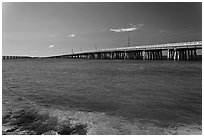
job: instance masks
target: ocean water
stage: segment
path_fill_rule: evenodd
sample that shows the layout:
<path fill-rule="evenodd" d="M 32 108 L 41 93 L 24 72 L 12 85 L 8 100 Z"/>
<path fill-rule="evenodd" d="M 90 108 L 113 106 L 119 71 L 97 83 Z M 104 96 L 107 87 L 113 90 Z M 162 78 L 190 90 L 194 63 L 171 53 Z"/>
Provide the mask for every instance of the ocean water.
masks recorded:
<path fill-rule="evenodd" d="M 122 119 L 134 125 L 135 122 L 139 120 L 142 123 L 151 123 L 163 128 L 167 127 L 171 124 L 169 123 L 191 125 L 202 125 L 202 61 L 179 61 L 157 60 L 91 60 L 81 59 L 77 60 L 71 59 L 21 59 L 17 60 L 2 60 L 2 85 L 3 97 L 11 95 L 28 100 L 44 108 L 50 108 L 54 110 L 67 111 L 76 111 L 95 114 L 103 114 L 109 118 L 106 123 L 113 117 L 117 119 Z"/>

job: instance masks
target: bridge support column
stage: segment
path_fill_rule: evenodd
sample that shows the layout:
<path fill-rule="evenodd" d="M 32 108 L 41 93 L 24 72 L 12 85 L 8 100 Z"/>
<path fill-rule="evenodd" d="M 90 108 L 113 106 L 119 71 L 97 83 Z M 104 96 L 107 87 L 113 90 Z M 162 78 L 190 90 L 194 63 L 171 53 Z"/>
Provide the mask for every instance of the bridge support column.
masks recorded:
<path fill-rule="evenodd" d="M 110 55 L 110 59 L 113 59 L 113 53 L 111 51 Z"/>
<path fill-rule="evenodd" d="M 103 53 L 103 59 L 106 59 L 106 53 Z"/>
<path fill-rule="evenodd" d="M 189 60 L 189 50 L 187 48 L 186 53 L 186 59 Z"/>
<path fill-rule="evenodd" d="M 154 51 L 149 51 L 150 58 L 148 59 L 153 60 L 154 55 L 153 52 Z"/>
<path fill-rule="evenodd" d="M 149 60 L 150 56 L 149 51 L 146 51 L 146 59 Z"/>
<path fill-rule="evenodd" d="M 139 55 L 139 52 L 135 52 L 134 55 L 134 59 L 138 59 Z"/>
<path fill-rule="evenodd" d="M 142 51 L 143 60 L 147 59 L 146 58 L 146 53 L 147 55 L 146 51 Z"/>
<path fill-rule="evenodd" d="M 155 53 L 155 57 L 156 61 L 158 59 L 160 59 L 160 51 L 156 51 Z"/>
<path fill-rule="evenodd" d="M 182 53 L 182 60 L 186 60 L 186 58 L 185 51 L 187 50 L 183 50 Z"/>
<path fill-rule="evenodd" d="M 138 51 L 140 52 L 137 52 L 137 59 L 142 59 L 142 51 Z"/>
<path fill-rule="evenodd" d="M 156 51 L 153 51 L 152 54 L 152 60 L 155 60 L 156 58 Z"/>
<path fill-rule="evenodd" d="M 120 53 L 116 52 L 116 59 L 119 59 L 119 54 Z"/>
<path fill-rule="evenodd" d="M 150 55 L 150 59 L 153 60 L 154 58 L 154 51 L 149 51 Z"/>
<path fill-rule="evenodd" d="M 147 60 L 151 59 L 150 58 L 150 53 L 151 52 L 147 51 Z"/>
<path fill-rule="evenodd" d="M 151 55 L 151 60 L 154 60 L 155 58 L 155 51 L 150 51 Z"/>
<path fill-rule="evenodd" d="M 118 59 L 121 59 L 121 55 L 122 56 L 120 52 L 118 54 Z"/>
<path fill-rule="evenodd" d="M 120 53 L 118 51 L 116 54 L 116 59 L 119 59 L 120 55 Z"/>
<path fill-rule="evenodd" d="M 122 54 L 122 59 L 126 59 L 126 52 L 125 50 Z"/>
<path fill-rule="evenodd" d="M 148 60 L 150 60 L 151 56 L 150 51 L 147 51 L 148 55 L 147 53 L 148 57 Z"/>
<path fill-rule="evenodd" d="M 112 59 L 112 52 L 109 52 L 108 55 L 108 59 Z"/>
<path fill-rule="evenodd" d="M 133 59 L 135 60 L 137 56 L 137 52 L 134 52 L 133 55 Z"/>
<path fill-rule="evenodd" d="M 154 53 L 154 57 L 155 61 L 157 59 L 159 59 L 158 56 L 159 52 L 157 51 L 155 51 Z"/>
<path fill-rule="evenodd" d="M 159 59 L 163 59 L 163 56 L 162 51 L 161 49 L 158 53 L 159 57 L 158 55 Z"/>
<path fill-rule="evenodd" d="M 150 57 L 150 53 L 151 52 L 147 51 L 147 58 L 149 61 Z"/>
<path fill-rule="evenodd" d="M 121 52 L 121 59 L 125 59 L 126 57 L 126 53 L 125 52 Z"/>
<path fill-rule="evenodd" d="M 193 53 L 191 49 L 189 51 L 190 55 L 189 56 L 190 60 L 192 60 L 192 56 L 193 58 L 192 53 Z"/>
<path fill-rule="evenodd" d="M 174 49 L 173 59 L 176 60 L 196 60 L 197 55 L 196 50 L 197 49 Z M 171 51 L 169 55 L 168 54 L 170 60 L 171 58 Z"/>
<path fill-rule="evenodd" d="M 134 54 L 134 59 L 141 59 L 141 55 L 142 57 L 141 52 L 142 51 L 135 51 Z"/>
<path fill-rule="evenodd" d="M 169 49 L 168 48 L 167 59 L 172 59 L 172 51 Z"/>
<path fill-rule="evenodd" d="M 125 59 L 125 52 L 121 52 L 121 59 Z"/>
<path fill-rule="evenodd" d="M 193 61 L 194 57 L 194 53 L 192 48 L 191 50 L 191 58 Z"/>
<path fill-rule="evenodd" d="M 197 51 L 198 50 L 194 49 L 194 60 L 198 59 L 197 58 Z"/>
<path fill-rule="evenodd" d="M 113 53 L 113 59 L 117 58 L 116 57 L 116 53 L 114 51 Z"/>
<path fill-rule="evenodd" d="M 181 53 L 178 49 L 177 51 L 177 60 L 180 60 L 181 56 Z"/>
<path fill-rule="evenodd" d="M 143 54 L 141 50 L 139 53 L 139 59 L 143 59 Z"/>
<path fill-rule="evenodd" d="M 171 58 L 170 55 L 171 57 L 171 52 L 169 48 L 168 50 L 167 57 L 167 59 L 171 59 Z"/>
<path fill-rule="evenodd" d="M 114 59 L 117 59 L 118 54 L 117 53 L 117 52 L 113 54 L 115 55 Z"/>
<path fill-rule="evenodd" d="M 121 53 L 119 51 L 118 53 L 118 59 L 122 58 L 121 57 Z"/>
<path fill-rule="evenodd" d="M 136 52 L 135 51 L 135 55 L 134 59 L 139 59 L 140 55 L 140 51 Z"/>
<path fill-rule="evenodd" d="M 193 52 L 193 50 L 191 48 L 190 52 L 191 50 L 191 60 L 193 60 L 193 55 L 194 57 Z"/>
<path fill-rule="evenodd" d="M 159 59 L 159 51 L 155 51 L 154 53 L 155 57 L 154 58 L 155 60 Z"/>
<path fill-rule="evenodd" d="M 153 52 L 151 51 L 149 51 L 149 59 L 152 60 L 153 58 Z"/>
<path fill-rule="evenodd" d="M 148 53 L 149 57 L 148 59 L 151 60 L 152 58 L 152 52 L 150 51 L 148 51 L 149 55 Z"/>
<path fill-rule="evenodd" d="M 177 51 L 178 50 L 174 49 L 174 60 L 177 60 Z"/>
<path fill-rule="evenodd" d="M 188 49 L 184 50 L 186 51 L 186 60 L 189 60 L 189 50 Z"/>
<path fill-rule="evenodd" d="M 115 51 L 114 56 L 115 54 L 114 59 L 117 59 L 117 52 L 116 53 Z"/>

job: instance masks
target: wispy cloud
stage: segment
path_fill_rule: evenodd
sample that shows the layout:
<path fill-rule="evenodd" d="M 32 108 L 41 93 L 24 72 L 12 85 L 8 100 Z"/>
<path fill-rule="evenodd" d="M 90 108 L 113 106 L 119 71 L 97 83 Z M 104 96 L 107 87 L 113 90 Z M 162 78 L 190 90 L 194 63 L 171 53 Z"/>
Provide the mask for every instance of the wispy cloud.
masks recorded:
<path fill-rule="evenodd" d="M 110 31 L 115 32 L 130 32 L 143 29 L 144 24 L 140 24 L 136 25 L 130 24 L 131 27 L 127 28 L 111 29 L 110 30 Z"/>
<path fill-rule="evenodd" d="M 158 31 L 161 33 L 169 33 L 169 30 L 162 29 Z"/>
<path fill-rule="evenodd" d="M 143 27 L 145 25 L 143 24 L 138 24 L 138 26 Z"/>
<path fill-rule="evenodd" d="M 73 38 L 77 36 L 74 34 L 69 34 L 68 37 L 69 37 Z"/>
<path fill-rule="evenodd" d="M 52 38 L 57 36 L 53 34 L 51 35 L 49 35 L 47 36 Z"/>
<path fill-rule="evenodd" d="M 33 53 L 37 52 L 37 50 L 33 50 L 30 52 L 35 52 Z"/>
<path fill-rule="evenodd" d="M 49 48 L 52 48 L 56 45 L 50 45 Z"/>

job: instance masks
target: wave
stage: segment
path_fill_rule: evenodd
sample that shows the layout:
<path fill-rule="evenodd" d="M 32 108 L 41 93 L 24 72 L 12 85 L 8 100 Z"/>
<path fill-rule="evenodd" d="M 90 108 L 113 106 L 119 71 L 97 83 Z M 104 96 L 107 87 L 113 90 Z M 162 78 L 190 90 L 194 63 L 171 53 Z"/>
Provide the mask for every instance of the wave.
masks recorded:
<path fill-rule="evenodd" d="M 41 134 L 50 135 L 105 135 L 155 135 L 178 134 L 182 135 L 191 134 L 198 135 L 202 134 L 201 129 L 202 131 L 201 125 L 194 124 L 190 125 L 183 124 L 179 123 L 169 123 L 164 126 L 158 121 L 154 120 L 136 119 L 136 118 L 132 121 L 127 120 L 122 117 L 108 115 L 104 113 L 98 112 L 91 112 L 75 110 L 72 109 L 68 110 L 62 110 L 60 109 L 42 106 L 30 101 L 23 97 L 18 97 L 14 95 L 3 94 L 3 103 L 2 107 L 3 111 L 3 126 L 2 130 L 3 134 L 10 135 L 24 135 L 22 134 L 31 135 L 43 135 Z"/>

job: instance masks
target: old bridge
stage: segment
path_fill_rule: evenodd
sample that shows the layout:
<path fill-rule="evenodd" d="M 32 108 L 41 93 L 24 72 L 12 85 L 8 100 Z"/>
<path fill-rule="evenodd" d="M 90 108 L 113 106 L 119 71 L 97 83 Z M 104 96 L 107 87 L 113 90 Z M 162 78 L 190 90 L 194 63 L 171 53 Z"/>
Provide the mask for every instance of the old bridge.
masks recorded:
<path fill-rule="evenodd" d="M 167 53 L 167 59 L 178 60 L 195 60 L 197 57 L 197 51 L 198 49 L 202 49 L 202 41 L 193 41 L 191 42 L 168 43 L 164 44 L 146 45 L 138 46 L 126 47 L 107 49 L 95 50 L 91 51 L 77 52 L 77 53 L 62 55 L 46 57 L 40 57 L 43 58 L 66 58 L 85 59 L 137 59 L 152 60 L 156 60 L 163 59 L 164 57 L 163 52 L 166 51 Z M 9 56 L 4 56 L 1 58 L 6 59 L 14 59 L 27 58 L 31 58 L 33 57 Z"/>
<path fill-rule="evenodd" d="M 171 43 L 161 44 L 151 45 L 147 45 L 128 47 L 114 48 L 110 49 L 106 49 L 91 51 L 79 52 L 72 54 L 56 56 L 48 57 L 51 58 L 67 58 L 86 59 L 135 59 L 154 60 L 163 59 L 163 51 L 167 50 L 167 59 L 178 60 L 195 60 L 197 56 L 197 49 L 202 49 L 202 41 L 195 41 L 191 42 L 187 42 Z"/>

